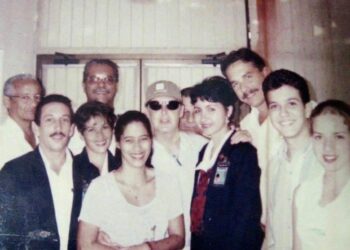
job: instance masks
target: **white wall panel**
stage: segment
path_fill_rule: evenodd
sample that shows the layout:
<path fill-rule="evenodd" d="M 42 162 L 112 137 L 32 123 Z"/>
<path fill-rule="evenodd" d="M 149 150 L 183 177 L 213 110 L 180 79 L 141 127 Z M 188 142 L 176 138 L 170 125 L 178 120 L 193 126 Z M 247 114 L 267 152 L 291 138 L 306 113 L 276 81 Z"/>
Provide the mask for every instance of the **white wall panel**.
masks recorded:
<path fill-rule="evenodd" d="M 120 53 L 124 52 L 131 53 L 169 53 L 169 48 L 174 53 L 184 53 L 184 49 L 205 53 L 220 50 L 235 48 L 246 45 L 244 0 L 222 0 L 218 1 L 206 0 L 173 0 L 165 1 L 149 0 L 145 1 L 141 0 L 39 0 L 39 53 L 52 53 L 57 50 L 69 53 L 79 52 L 86 53 L 91 52 L 96 53 L 116 51 Z"/>
<path fill-rule="evenodd" d="M 72 2 L 72 14 L 71 25 L 72 29 L 71 36 L 71 47 L 83 47 L 84 31 L 82 27 L 83 27 L 84 19 L 84 8 L 82 8 L 84 0 L 75 0 L 73 1 Z"/>
<path fill-rule="evenodd" d="M 107 37 L 108 35 L 106 47 L 110 47 L 117 46 L 119 45 L 120 33 L 119 24 L 120 14 L 115 10 L 119 9 L 120 1 L 118 0 L 109 0 L 108 4 L 107 17 L 108 15 L 107 32 Z"/>

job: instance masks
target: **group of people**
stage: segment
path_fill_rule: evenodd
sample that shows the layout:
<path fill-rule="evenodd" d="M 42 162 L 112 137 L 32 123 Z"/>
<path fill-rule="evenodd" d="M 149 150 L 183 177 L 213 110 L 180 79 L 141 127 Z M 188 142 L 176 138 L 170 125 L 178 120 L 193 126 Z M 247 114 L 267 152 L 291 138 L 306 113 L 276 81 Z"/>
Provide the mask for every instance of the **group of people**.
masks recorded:
<path fill-rule="evenodd" d="M 84 66 L 83 88 L 88 100 L 74 112 L 69 98 L 58 94 L 45 95 L 44 87 L 32 75 L 22 74 L 9 78 L 4 85 L 4 102 L 9 116 L 0 127 L 0 249 L 122 249 L 137 250 L 174 249 L 209 250 L 222 249 L 347 249 L 350 244 L 350 108 L 348 104 L 339 100 L 328 100 L 317 104 L 311 100 L 306 80 L 296 73 L 285 69 L 271 71 L 262 57 L 247 47 L 228 53 L 221 63 L 222 76 L 213 76 L 181 91 L 175 83 L 163 79 L 152 84 L 146 90 L 145 114 L 135 109 L 116 116 L 113 105 L 119 82 L 118 66 L 108 59 L 93 59 Z M 250 107 L 248 114 L 240 121 L 236 121 L 238 101 Z"/>

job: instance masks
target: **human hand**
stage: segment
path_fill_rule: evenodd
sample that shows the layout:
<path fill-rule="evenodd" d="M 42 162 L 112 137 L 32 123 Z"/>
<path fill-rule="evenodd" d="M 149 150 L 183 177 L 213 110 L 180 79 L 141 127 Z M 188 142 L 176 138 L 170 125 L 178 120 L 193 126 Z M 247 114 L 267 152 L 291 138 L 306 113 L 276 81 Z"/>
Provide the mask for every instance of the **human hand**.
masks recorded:
<path fill-rule="evenodd" d="M 142 243 L 142 244 L 130 246 L 128 247 L 123 247 L 119 249 L 121 250 L 151 250 L 150 246 L 147 244 L 146 243 Z"/>
<path fill-rule="evenodd" d="M 98 243 L 102 244 L 103 245 L 108 246 L 116 250 L 124 249 L 123 248 L 123 247 L 117 243 L 112 241 L 109 235 L 103 231 L 99 231 L 97 238 Z"/>
<path fill-rule="evenodd" d="M 236 132 L 231 137 L 231 141 L 230 139 L 231 145 L 233 145 L 242 142 L 247 142 L 252 143 L 252 137 L 248 130 L 242 130 L 238 128 L 236 128 Z"/>

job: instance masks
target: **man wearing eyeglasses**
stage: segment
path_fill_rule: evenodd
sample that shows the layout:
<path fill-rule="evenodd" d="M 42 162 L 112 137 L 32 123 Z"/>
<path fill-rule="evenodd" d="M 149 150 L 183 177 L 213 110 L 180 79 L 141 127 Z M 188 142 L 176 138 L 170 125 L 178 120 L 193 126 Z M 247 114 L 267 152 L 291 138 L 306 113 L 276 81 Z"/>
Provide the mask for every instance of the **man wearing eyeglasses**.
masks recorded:
<path fill-rule="evenodd" d="M 114 100 L 118 89 L 119 73 L 118 69 L 118 65 L 112 61 L 108 59 L 93 59 L 85 64 L 83 75 L 83 88 L 87 98 L 87 101 L 98 101 L 107 105 L 114 108 Z M 70 150 L 72 151 L 74 155 L 80 154 L 84 146 L 83 140 L 80 139 L 78 133 L 75 133 L 70 142 L 69 145 Z M 109 148 L 111 152 L 115 153 L 115 146 L 116 148 L 115 140 L 113 139 Z"/>
<path fill-rule="evenodd" d="M 86 64 L 84 69 L 83 78 L 83 87 L 88 101 L 98 101 L 106 104 L 112 107 L 114 106 L 114 99 L 117 92 L 119 77 L 118 66 L 113 61 L 106 59 L 93 59 Z"/>
<path fill-rule="evenodd" d="M 6 162 L 29 151 L 33 150 L 37 143 L 37 141 L 32 128 L 32 122 L 34 119 L 34 115 L 36 107 L 42 96 L 43 92 L 43 87 L 34 76 L 27 74 L 19 74 L 9 78 L 5 83 L 3 89 L 3 101 L 8 113 L 8 116 L 0 127 L 0 146 L 1 150 L 0 161 L 0 170 Z"/>
<path fill-rule="evenodd" d="M 177 85 L 169 81 L 158 81 L 148 87 L 146 93 L 146 105 L 147 111 L 152 127 L 154 135 L 153 148 L 152 164 L 155 168 L 169 173 L 177 177 L 180 183 L 183 200 L 184 217 L 185 221 L 186 239 L 185 249 L 190 249 L 190 217 L 189 215 L 192 192 L 194 183 L 194 171 L 198 158 L 199 151 L 206 142 L 206 139 L 194 133 L 187 133 L 179 130 L 179 122 L 183 112 L 182 100 L 180 90 Z"/>

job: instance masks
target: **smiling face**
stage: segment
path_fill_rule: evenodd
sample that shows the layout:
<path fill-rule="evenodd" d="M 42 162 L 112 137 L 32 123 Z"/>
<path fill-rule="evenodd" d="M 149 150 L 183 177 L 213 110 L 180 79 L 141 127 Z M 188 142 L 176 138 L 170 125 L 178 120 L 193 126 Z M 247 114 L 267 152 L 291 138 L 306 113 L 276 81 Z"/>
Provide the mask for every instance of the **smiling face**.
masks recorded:
<path fill-rule="evenodd" d="M 266 67 L 261 71 L 257 68 L 250 62 L 244 62 L 240 60 L 228 66 L 226 73 L 228 79 L 233 89 L 240 100 L 245 103 L 252 107 L 258 108 L 263 105 L 265 105 L 265 101 L 262 89 L 262 83 L 265 77 L 268 73 L 268 69 Z"/>
<path fill-rule="evenodd" d="M 183 107 L 184 109 L 182 117 L 180 119 L 180 129 L 184 131 L 192 132 L 196 133 L 200 133 L 200 129 L 197 125 L 194 119 L 194 106 L 192 105 L 190 97 L 186 96 L 183 96 L 182 99 Z"/>
<path fill-rule="evenodd" d="M 41 97 L 41 88 L 38 82 L 30 79 L 24 80 L 18 80 L 13 83 L 13 93 L 9 97 L 5 95 L 5 105 L 8 110 L 10 116 L 15 120 L 25 121 L 30 122 L 34 120 L 34 116 L 36 107 Z"/>
<path fill-rule="evenodd" d="M 40 121 L 40 125 L 35 127 L 36 132 L 39 138 L 39 144 L 43 150 L 49 153 L 60 152 L 64 152 L 68 144 L 70 138 L 73 134 L 74 129 L 71 118 L 70 109 L 65 105 L 61 103 L 57 102 L 52 102 L 43 106 L 41 112 Z"/>
<path fill-rule="evenodd" d="M 145 167 L 146 162 L 151 152 L 152 145 L 152 141 L 144 125 L 141 122 L 135 121 L 128 124 L 125 128 L 120 138 L 119 145 L 121 152 L 122 157 L 123 165 L 126 165 L 130 167 Z"/>
<path fill-rule="evenodd" d="M 94 116 L 96 117 L 91 117 L 85 124 L 85 129 L 82 135 L 83 138 L 85 142 L 87 151 L 90 152 L 97 154 L 102 153 L 100 154 L 105 154 L 107 151 L 111 143 L 113 130 L 112 129 L 108 123 L 105 117 L 101 116 Z"/>
<path fill-rule="evenodd" d="M 328 171 L 333 172 L 341 169 L 345 167 L 350 168 L 350 136 L 349 127 L 345 124 L 344 117 L 336 114 L 326 113 L 318 116 L 313 119 L 313 145 L 314 151 L 319 161 L 321 162 L 327 172 Z"/>
<path fill-rule="evenodd" d="M 86 94 L 88 101 L 98 101 L 106 104 L 113 107 L 114 98 L 116 94 L 117 90 L 117 83 L 113 75 L 113 69 L 109 65 L 101 64 L 93 64 L 88 68 L 86 82 L 84 82 L 84 90 Z"/>
<path fill-rule="evenodd" d="M 281 134 L 284 138 L 288 139 L 297 138 L 300 136 L 308 136 L 308 124 L 307 119 L 308 111 L 306 107 L 302 101 L 298 90 L 288 85 L 284 85 L 277 89 L 268 92 L 268 100 L 269 116 L 271 120 L 273 125 Z"/>
<path fill-rule="evenodd" d="M 228 119 L 232 113 L 232 105 L 226 109 L 221 103 L 217 102 L 211 102 L 204 100 L 197 99 L 196 103 L 194 105 L 195 120 L 197 124 L 201 130 L 203 135 L 212 139 L 221 138 L 229 131 L 228 123 Z"/>

